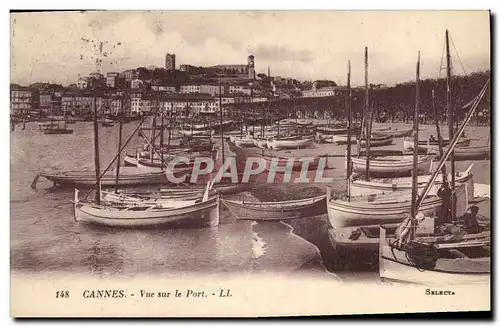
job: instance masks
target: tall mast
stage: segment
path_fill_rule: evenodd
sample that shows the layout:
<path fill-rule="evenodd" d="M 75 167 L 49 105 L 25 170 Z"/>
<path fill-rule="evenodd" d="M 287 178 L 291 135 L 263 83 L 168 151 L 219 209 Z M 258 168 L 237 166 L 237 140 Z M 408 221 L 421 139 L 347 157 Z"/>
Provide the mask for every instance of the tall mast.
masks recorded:
<path fill-rule="evenodd" d="M 436 130 L 438 142 L 439 153 L 439 157 L 442 158 L 444 154 L 443 147 L 443 140 L 441 134 L 439 123 L 438 114 L 437 109 L 435 103 L 435 97 L 434 90 L 432 90 L 432 103 L 434 115 L 434 119 L 436 124 Z M 446 167 L 444 164 L 441 171 L 442 173 L 442 179 L 443 183 L 442 185 L 446 188 L 450 187 L 449 186 L 447 180 L 447 174 Z"/>
<path fill-rule="evenodd" d="M 449 33 L 447 29 L 445 33 L 446 39 L 446 51 L 447 67 L 446 90 L 446 102 L 448 114 L 448 118 L 449 140 L 451 141 L 454 135 L 453 131 L 454 111 L 452 103 L 451 94 L 451 78 L 452 72 L 450 51 L 449 44 Z M 451 215 L 453 220 L 457 219 L 456 218 L 456 199 L 454 191 L 455 191 L 455 164 L 454 149 L 453 149 L 450 156 L 451 176 Z"/>
<path fill-rule="evenodd" d="M 347 196 L 350 201 L 350 188 L 351 168 L 351 125 L 352 120 L 351 111 L 351 86 L 350 82 L 351 72 L 351 64 L 349 60 L 348 62 L 347 87 L 347 140 L 348 138 L 347 147 Z"/>
<path fill-rule="evenodd" d="M 94 92 L 94 100 L 93 98 L 94 106 L 94 149 L 95 169 L 96 181 L 97 185 L 97 189 L 95 195 L 95 200 L 96 204 L 100 204 L 101 187 L 100 180 L 100 166 L 99 151 L 98 128 L 98 111 L 97 106 L 96 95 Z"/>
<path fill-rule="evenodd" d="M 225 161 L 224 154 L 224 142 L 223 123 L 223 117 L 222 98 L 222 88 L 220 80 L 219 81 L 219 101 L 220 119 L 220 123 L 221 143 L 221 152 L 222 164 L 224 164 L 224 159 Z"/>
<path fill-rule="evenodd" d="M 369 48 L 365 47 L 365 117 L 364 121 L 366 126 L 365 136 L 366 148 L 366 170 L 365 174 L 366 176 L 366 180 L 369 181 L 369 166 L 370 160 L 369 156 L 370 140 L 370 127 L 368 123 L 369 111 L 369 95 L 368 72 L 368 49 Z"/>
<path fill-rule="evenodd" d="M 418 53 L 418 58 L 416 68 L 416 96 L 415 100 L 414 121 L 414 142 L 413 161 L 412 184 L 412 203 L 411 218 L 415 217 L 417 212 L 417 196 L 418 188 L 417 190 L 418 176 L 418 171 L 417 173 L 418 165 L 417 166 L 418 158 L 418 148 L 419 126 L 419 111 L 420 85 L 419 87 L 420 79 L 420 50 Z"/>
<path fill-rule="evenodd" d="M 160 148 L 161 163 L 161 167 L 165 166 L 164 165 L 164 153 L 163 149 L 164 145 L 164 107 L 163 107 L 161 102 L 159 100 L 159 106 L 161 106 L 161 121 Z"/>
<path fill-rule="evenodd" d="M 150 142 L 151 142 L 150 155 L 150 160 L 151 164 L 153 164 L 154 152 L 155 139 L 156 133 L 156 111 L 153 115 L 151 123 Z"/>

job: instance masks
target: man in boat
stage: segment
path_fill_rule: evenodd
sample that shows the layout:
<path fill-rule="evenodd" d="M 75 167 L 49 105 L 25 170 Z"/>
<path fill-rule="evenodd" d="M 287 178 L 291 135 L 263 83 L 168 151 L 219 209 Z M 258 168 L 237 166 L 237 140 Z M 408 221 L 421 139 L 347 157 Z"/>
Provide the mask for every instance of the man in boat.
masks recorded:
<path fill-rule="evenodd" d="M 477 218 L 477 214 L 479 210 L 478 206 L 473 206 L 470 208 L 471 212 L 472 213 L 467 213 L 460 218 L 460 222 L 464 225 L 465 228 L 468 233 L 477 233 L 481 232 L 481 226 L 480 226 Z"/>
<path fill-rule="evenodd" d="M 442 205 L 437 209 L 437 213 L 438 221 L 436 225 L 437 226 L 443 225 L 452 221 L 451 212 L 451 199 L 452 193 L 449 186 L 443 183 L 442 187 L 438 190 L 437 194 L 442 200 Z"/>

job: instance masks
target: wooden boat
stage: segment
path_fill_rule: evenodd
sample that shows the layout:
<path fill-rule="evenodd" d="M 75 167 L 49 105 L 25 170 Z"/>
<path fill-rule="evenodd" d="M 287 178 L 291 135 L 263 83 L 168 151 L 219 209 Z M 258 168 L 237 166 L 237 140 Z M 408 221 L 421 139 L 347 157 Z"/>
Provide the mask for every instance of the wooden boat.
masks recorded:
<path fill-rule="evenodd" d="M 267 144 L 268 140 L 267 139 L 255 138 L 254 140 L 253 138 L 254 144 L 255 146 L 262 149 L 267 149 Z"/>
<path fill-rule="evenodd" d="M 426 140 L 428 141 L 418 141 L 418 151 L 421 152 L 437 153 L 439 149 L 439 146 L 436 141 Z M 414 142 L 412 138 L 403 138 L 403 150 L 412 152 L 414 148 Z M 467 147 L 470 143 L 470 139 L 462 138 L 457 143 L 457 147 L 455 148 L 455 152 L 460 151 L 461 147 Z"/>
<path fill-rule="evenodd" d="M 271 138 L 267 143 L 267 147 L 270 149 L 276 149 L 274 150 L 285 149 L 292 149 L 307 148 L 313 146 L 314 143 L 312 137 L 311 139 L 307 139 L 287 140 L 282 139 L 276 140 L 278 139 Z"/>
<path fill-rule="evenodd" d="M 57 134 L 73 134 L 73 130 L 72 129 L 64 128 L 51 128 L 43 131 L 45 135 L 46 134 L 50 135 Z"/>
<path fill-rule="evenodd" d="M 411 192 L 392 192 L 385 194 L 376 194 L 368 196 L 351 197 L 350 202 L 346 199 L 331 199 L 331 190 L 328 186 L 327 191 L 327 204 L 329 220 L 332 227 L 336 228 L 379 224 L 398 223 L 405 219 L 408 214 L 411 210 Z M 428 195 L 424 200 L 420 210 L 424 215 L 433 215 L 442 204 L 442 199 L 435 195 Z M 468 196 L 465 184 L 459 184 L 456 190 L 457 204 L 464 204 L 465 208 L 468 201 Z M 465 212 L 466 209 L 457 209 L 457 212 Z"/>
<path fill-rule="evenodd" d="M 249 137 L 245 137 L 241 138 L 238 137 L 234 139 L 234 143 L 237 147 L 242 148 L 249 147 L 253 147 L 254 145 L 254 139 Z"/>
<path fill-rule="evenodd" d="M 407 129 L 400 129 L 380 130 L 372 131 L 372 135 L 375 136 L 381 137 L 386 136 L 391 136 L 395 138 L 411 136 L 413 132 L 413 128 L 409 128 Z"/>
<path fill-rule="evenodd" d="M 454 151 L 455 160 L 483 160 L 490 159 L 491 157 L 491 150 L 489 146 L 475 146 L 473 147 L 456 147 Z"/>
<path fill-rule="evenodd" d="M 322 127 L 318 127 L 317 126 L 316 131 L 322 134 L 331 135 L 340 135 L 347 134 L 347 129 L 346 127 L 338 128 Z M 352 134 L 354 135 L 359 133 L 361 127 L 359 125 L 357 126 L 353 126 L 351 129 Z"/>
<path fill-rule="evenodd" d="M 213 133 L 209 130 L 181 130 L 180 132 L 182 136 L 189 137 L 196 137 L 194 136 L 203 137 L 210 137 L 212 134 Z"/>
<path fill-rule="evenodd" d="M 203 199 L 188 203 L 181 201 L 174 201 L 170 203 L 135 205 L 99 205 L 89 202 L 80 201 L 78 197 L 78 190 L 75 189 L 74 214 L 75 221 L 78 221 L 112 227 L 149 227 L 162 225 L 179 224 L 192 227 L 204 227 L 217 226 L 219 222 L 219 195 L 208 197 L 204 202 Z"/>
<path fill-rule="evenodd" d="M 413 160 L 411 156 L 407 158 L 399 156 L 389 156 L 385 157 L 378 157 L 370 160 L 369 167 L 370 171 L 370 175 L 374 176 L 379 175 L 410 175 L 413 169 Z M 424 156 L 420 156 L 417 162 L 417 168 L 419 173 L 428 173 L 431 166 L 432 157 L 428 155 Z M 353 157 L 352 160 L 353 172 L 360 173 L 366 173 L 366 158 L 357 158 Z"/>
<path fill-rule="evenodd" d="M 370 147 L 372 147 L 383 146 L 392 144 L 393 140 L 393 136 L 374 137 L 372 136 L 370 140 Z M 333 135 L 330 140 L 332 141 L 330 142 L 338 145 L 347 144 L 348 140 L 346 135 Z M 353 144 L 357 144 L 356 136 L 352 135 L 351 138 L 350 143 Z M 361 147 L 366 147 L 366 140 L 362 139 L 360 142 Z"/>
<path fill-rule="evenodd" d="M 386 229 L 380 226 L 379 249 L 379 271 L 381 279 L 389 281 L 420 284 L 428 286 L 438 286 L 484 284 L 490 283 L 491 265 L 490 241 L 482 235 L 468 235 L 464 240 L 452 243 L 427 243 L 417 237 L 416 241 L 421 245 L 413 248 L 427 251 L 427 260 L 423 261 L 419 250 L 412 251 L 399 248 L 386 238 Z"/>
<path fill-rule="evenodd" d="M 275 202 L 251 202 L 222 199 L 222 203 L 228 208 L 233 215 L 239 219 L 246 220 L 255 220 L 270 221 L 294 219 L 309 217 L 325 214 L 326 212 L 326 196 L 319 196 L 305 199 Z"/>
<path fill-rule="evenodd" d="M 167 182 L 165 174 L 161 169 L 140 169 L 132 167 L 123 167 L 120 171 L 118 182 L 120 186 L 151 185 L 168 183 Z M 33 182 L 32 187 L 36 186 L 36 182 L 40 176 L 45 178 L 53 182 L 55 186 L 77 186 L 92 187 L 96 182 L 95 172 L 91 171 L 67 171 L 63 172 L 43 172 L 39 173 Z M 104 186 L 114 186 L 116 182 L 116 173 L 112 171 L 107 171 L 101 179 L 101 184 Z"/>
<path fill-rule="evenodd" d="M 412 187 L 412 177 L 402 177 L 400 178 L 385 179 L 379 178 L 373 178 L 368 181 L 361 179 L 353 179 L 350 183 L 350 192 L 351 196 L 359 196 L 364 195 L 386 193 L 396 191 L 411 191 Z M 468 194 L 472 196 L 474 193 L 474 187 L 473 176 L 471 172 L 473 165 L 472 163 L 465 171 L 458 173 L 455 179 L 456 183 L 465 183 L 466 185 Z M 422 190 L 432 175 L 428 174 L 418 176 L 418 193 Z M 436 188 L 440 188 L 442 184 L 442 174 L 439 174 L 435 181 Z M 447 178 L 450 180 L 451 176 Z"/>
<path fill-rule="evenodd" d="M 287 163 L 291 161 L 293 162 L 292 169 L 294 171 L 302 171 L 302 164 L 307 158 L 309 162 L 308 170 L 314 170 L 319 166 L 320 157 L 301 158 L 287 157 L 276 156 L 261 154 L 260 156 L 265 160 L 266 164 L 266 169 L 267 171 L 271 170 L 271 166 L 274 161 L 276 165 L 277 163 L 277 168 L 281 169 L 287 167 Z"/>

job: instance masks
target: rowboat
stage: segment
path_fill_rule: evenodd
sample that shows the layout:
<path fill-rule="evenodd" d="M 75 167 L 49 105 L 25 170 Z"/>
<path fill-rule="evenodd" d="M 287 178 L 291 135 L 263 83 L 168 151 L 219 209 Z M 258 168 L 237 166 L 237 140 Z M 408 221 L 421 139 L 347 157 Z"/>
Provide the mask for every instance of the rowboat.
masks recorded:
<path fill-rule="evenodd" d="M 491 150 L 489 146 L 476 146 L 472 147 L 456 147 L 454 151 L 454 154 L 455 160 L 483 160 L 490 159 L 491 155 Z"/>
<path fill-rule="evenodd" d="M 372 131 L 372 135 L 377 136 L 391 136 L 395 138 L 411 136 L 413 132 L 413 128 L 410 128 L 406 129 L 396 129 L 384 130 L 380 130 Z"/>
<path fill-rule="evenodd" d="M 439 146 L 436 141 L 426 140 L 428 141 L 418 141 L 418 152 L 429 152 L 435 153 L 439 150 Z M 412 138 L 403 138 L 403 150 L 412 152 L 414 148 L 414 142 Z M 461 138 L 457 143 L 457 147 L 455 148 L 455 152 L 459 151 L 460 147 L 468 146 L 471 140 L 466 138 Z"/>
<path fill-rule="evenodd" d="M 386 193 L 396 191 L 411 191 L 412 187 L 412 177 L 403 177 L 399 178 L 386 179 L 380 178 L 373 178 L 368 181 L 362 178 L 350 180 L 350 196 L 359 196 L 364 195 Z M 466 184 L 468 194 L 472 196 L 474 193 L 474 188 L 473 175 L 471 172 L 473 165 L 472 163 L 465 171 L 457 173 L 455 179 L 456 183 L 462 183 Z M 427 174 L 418 176 L 417 186 L 419 192 L 423 189 L 431 177 L 433 175 Z M 442 178 L 442 174 L 439 174 L 436 179 L 435 183 L 437 188 L 441 187 L 443 179 Z M 451 176 L 447 178 L 450 180 Z"/>
<path fill-rule="evenodd" d="M 106 203 L 126 205 L 166 205 L 170 206 L 175 205 L 190 204 L 194 204 L 203 197 L 203 193 L 192 193 L 176 196 L 163 195 L 163 194 L 156 192 L 128 192 L 120 191 L 117 193 L 110 191 L 101 190 L 101 201 L 105 201 Z M 210 195 L 215 195 L 215 190 Z"/>
<path fill-rule="evenodd" d="M 294 200 L 275 202 L 251 202 L 222 199 L 222 203 L 228 208 L 233 215 L 239 219 L 246 220 L 255 220 L 270 221 L 294 219 L 317 216 L 326 213 L 326 196 L 318 196 L 310 198 L 298 200 Z"/>
<path fill-rule="evenodd" d="M 319 127 L 318 127 L 317 126 L 316 131 L 322 134 L 332 135 L 336 135 L 347 134 L 347 128 L 342 127 L 342 128 Z M 360 126 L 355 126 L 357 127 L 351 127 L 351 131 L 354 135 L 355 134 L 359 133 L 360 129 Z"/>
<path fill-rule="evenodd" d="M 331 188 L 327 187 L 327 204 L 329 220 L 332 227 L 337 228 L 368 225 L 396 223 L 400 222 L 408 215 L 411 210 L 411 192 L 391 192 L 387 194 L 375 194 L 368 196 L 351 197 L 350 201 L 346 199 L 331 199 Z M 442 204 L 442 199 L 436 195 L 428 195 L 424 200 L 420 210 L 424 215 L 433 215 Z M 462 203 L 465 208 L 468 201 L 468 196 L 466 188 L 464 184 L 459 184 L 456 189 L 457 205 Z M 457 209 L 457 212 L 465 212 L 466 209 Z"/>
<path fill-rule="evenodd" d="M 373 135 L 370 139 L 370 147 L 383 146 L 392 144 L 393 140 L 393 136 L 373 137 Z M 339 145 L 343 144 L 347 144 L 348 140 L 348 139 L 347 135 L 334 135 L 330 138 L 331 142 Z M 355 144 L 357 143 L 356 136 L 352 135 L 350 141 L 351 144 Z M 362 139 L 360 142 L 361 147 L 366 147 L 366 140 Z"/>
<path fill-rule="evenodd" d="M 80 201 L 78 195 L 79 191 L 75 188 L 74 213 L 74 219 L 77 221 L 94 224 L 112 227 L 150 227 L 164 225 L 179 224 L 183 226 L 196 227 L 204 227 L 217 226 L 219 222 L 219 197 L 218 195 L 198 200 L 194 202 L 172 201 L 172 203 L 127 205 L 99 205 L 89 202 Z"/>
<path fill-rule="evenodd" d="M 270 149 L 276 149 L 274 150 L 283 149 L 293 149 L 306 148 L 311 147 L 314 143 L 312 138 L 310 139 L 303 139 L 291 140 L 277 139 L 271 138 L 271 139 L 267 141 L 267 147 Z"/>
<path fill-rule="evenodd" d="M 163 184 L 167 182 L 165 174 L 161 169 L 155 169 L 151 168 L 147 169 L 140 169 L 132 167 L 122 167 L 118 179 L 119 185 L 124 186 L 147 185 Z M 53 182 L 55 186 L 76 186 L 91 187 L 96 184 L 96 177 L 95 172 L 89 171 L 65 171 L 63 172 L 42 172 L 38 174 L 33 182 L 32 187 L 35 187 L 37 181 L 40 176 L 45 178 Z M 116 182 L 116 173 L 112 171 L 107 171 L 101 179 L 101 185 L 106 186 L 114 186 Z"/>
<path fill-rule="evenodd" d="M 234 139 L 234 143 L 237 147 L 241 148 L 248 147 L 253 147 L 254 145 L 254 139 L 249 137 L 244 137 L 242 138 L 236 138 Z"/>
<path fill-rule="evenodd" d="M 193 137 L 197 136 L 201 137 L 205 136 L 208 137 L 212 135 L 212 132 L 209 130 L 182 130 L 180 131 L 181 135 L 182 135 L 186 137 Z"/>
<path fill-rule="evenodd" d="M 265 139 L 255 138 L 254 140 L 253 138 L 254 144 L 255 146 L 262 149 L 267 149 L 267 141 L 269 140 Z"/>
<path fill-rule="evenodd" d="M 51 129 L 46 129 L 42 132 L 44 132 L 44 134 L 50 134 L 48 135 L 55 134 L 73 134 L 73 130 L 72 129 L 64 128 L 49 128 Z"/>
<path fill-rule="evenodd" d="M 409 243 L 406 249 L 399 248 L 387 240 L 385 228 L 380 227 L 379 248 L 379 271 L 381 279 L 389 281 L 419 284 L 430 286 L 489 284 L 491 271 L 491 254 L 489 248 L 490 244 L 489 237 L 484 235 L 471 235 L 462 241 L 433 243 L 420 242 L 418 237 L 415 242 Z M 425 251 L 427 261 L 423 259 L 422 252 Z M 466 253 L 461 249 L 467 249 Z"/>
<path fill-rule="evenodd" d="M 319 163 L 320 157 L 303 158 L 303 157 L 299 158 L 289 157 L 274 156 L 270 155 L 262 154 L 260 156 L 265 160 L 266 164 L 265 168 L 267 171 L 271 170 L 272 164 L 276 165 L 276 168 L 281 169 L 285 168 L 289 162 L 294 162 L 291 166 L 293 171 L 302 171 L 302 165 L 303 161 L 309 161 L 308 170 L 314 170 L 318 167 Z"/>
<path fill-rule="evenodd" d="M 388 156 L 386 157 L 378 157 L 370 160 L 369 167 L 370 175 L 374 176 L 377 175 L 410 175 L 413 169 L 413 160 L 411 156 L 407 158 L 400 156 Z M 430 170 L 432 157 L 428 155 L 424 156 L 419 156 L 417 163 L 417 169 L 419 173 L 428 173 Z M 359 158 L 353 157 L 351 159 L 353 168 L 353 172 L 360 173 L 366 173 L 366 158 Z"/>

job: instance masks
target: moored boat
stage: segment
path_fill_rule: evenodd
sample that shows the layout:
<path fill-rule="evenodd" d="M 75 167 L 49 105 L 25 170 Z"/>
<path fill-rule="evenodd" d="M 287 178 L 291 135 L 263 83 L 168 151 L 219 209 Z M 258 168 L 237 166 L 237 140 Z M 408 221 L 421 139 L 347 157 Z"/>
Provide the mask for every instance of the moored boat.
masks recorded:
<path fill-rule="evenodd" d="M 379 157 L 370 159 L 369 166 L 370 175 L 374 176 L 379 175 L 410 175 L 413 169 L 413 159 L 410 155 L 407 159 L 403 156 L 388 156 L 386 157 Z M 432 157 L 428 155 L 424 156 L 420 156 L 417 161 L 417 169 L 419 173 L 428 173 L 431 167 Z M 353 170 L 353 172 L 360 173 L 366 173 L 366 158 L 356 158 L 351 158 Z"/>
<path fill-rule="evenodd" d="M 418 237 L 412 242 L 407 245 L 405 249 L 397 246 L 386 238 L 386 230 L 382 225 L 380 229 L 379 246 L 379 273 L 382 280 L 395 282 L 421 284 L 428 286 L 438 286 L 484 284 L 490 283 L 491 267 L 491 254 L 489 249 L 490 241 L 481 233 L 477 238 L 471 237 L 464 240 L 452 242 L 428 243 L 420 241 Z"/>
<path fill-rule="evenodd" d="M 411 191 L 412 187 L 412 177 L 402 177 L 398 178 L 387 179 L 379 178 L 372 178 L 368 181 L 362 178 L 350 180 L 350 192 L 351 196 L 359 196 L 364 195 L 386 193 L 396 191 Z M 468 194 L 472 196 L 474 193 L 474 187 L 473 176 L 471 172 L 473 165 L 472 163 L 465 171 L 457 173 L 456 180 L 457 183 L 465 183 L 466 185 Z M 428 181 L 433 176 L 429 174 L 418 176 L 417 186 L 419 192 L 423 189 Z M 443 181 L 441 172 L 437 177 L 435 183 L 438 188 L 442 185 Z M 447 180 L 450 180 L 450 175 Z"/>
<path fill-rule="evenodd" d="M 162 225 L 179 224 L 188 227 L 206 227 L 217 226 L 219 222 L 219 196 L 217 195 L 193 202 L 174 201 L 170 203 L 134 205 L 104 205 L 100 205 L 90 202 L 80 201 L 78 197 L 78 190 L 75 189 L 74 214 L 74 220 L 83 222 L 112 227 L 150 227 Z"/>
<path fill-rule="evenodd" d="M 254 144 L 254 139 L 249 137 L 237 137 L 234 139 L 234 143 L 237 147 L 241 148 L 248 147 L 252 147 L 256 144 Z"/>
<path fill-rule="evenodd" d="M 392 144 L 393 140 L 393 136 L 388 136 L 376 137 L 372 136 L 370 139 L 370 147 L 372 147 L 383 146 Z M 347 135 L 333 135 L 330 140 L 329 143 L 334 143 L 338 145 L 347 144 L 348 140 Z M 357 144 L 357 141 L 356 136 L 352 135 L 350 140 L 350 144 Z M 366 141 L 367 140 L 363 139 L 359 142 L 361 147 L 366 147 Z"/>
<path fill-rule="evenodd" d="M 375 194 L 368 196 L 351 197 L 351 200 L 343 199 L 331 199 L 331 190 L 328 186 L 327 191 L 327 204 L 329 220 L 332 227 L 337 228 L 355 226 L 396 223 L 400 222 L 408 215 L 411 210 L 411 192 L 391 192 L 387 194 Z M 438 195 L 429 195 L 424 199 L 420 210 L 423 214 L 430 215 L 435 214 L 437 210 L 442 204 L 443 200 Z M 468 197 L 467 190 L 464 184 L 459 184 L 456 189 L 457 204 L 463 203 L 465 205 L 468 201 Z M 457 209 L 457 212 L 465 212 L 465 209 Z"/>
<path fill-rule="evenodd" d="M 413 132 L 413 128 L 409 128 L 407 129 L 396 129 L 384 130 L 380 130 L 372 131 L 372 135 L 381 137 L 384 136 L 391 136 L 395 138 L 411 136 Z"/>
<path fill-rule="evenodd" d="M 271 139 L 267 141 L 267 146 L 269 149 L 273 149 L 277 150 L 282 149 L 292 149 L 307 148 L 313 146 L 314 143 L 312 138 L 304 139 L 277 139 L 271 138 Z"/>
<path fill-rule="evenodd" d="M 274 202 L 251 202 L 222 199 L 222 202 L 231 212 L 235 216 L 239 219 L 246 220 L 255 220 L 270 221 L 294 219 L 317 216 L 326 213 L 326 207 L 325 196 L 319 196 L 305 199 Z"/>

